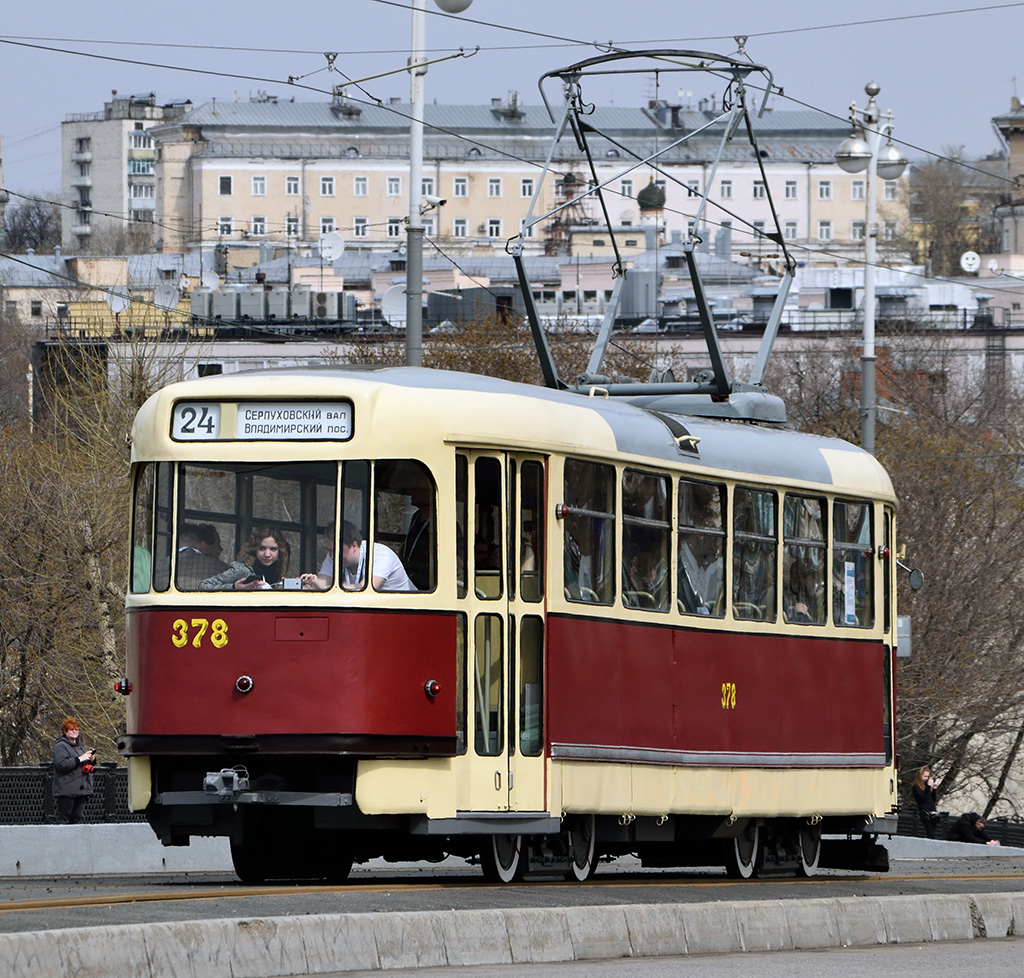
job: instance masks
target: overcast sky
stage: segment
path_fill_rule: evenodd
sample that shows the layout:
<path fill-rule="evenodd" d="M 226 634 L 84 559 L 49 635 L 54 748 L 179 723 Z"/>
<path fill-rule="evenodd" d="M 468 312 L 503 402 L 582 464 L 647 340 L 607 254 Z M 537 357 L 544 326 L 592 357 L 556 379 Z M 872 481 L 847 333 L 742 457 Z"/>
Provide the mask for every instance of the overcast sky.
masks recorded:
<path fill-rule="evenodd" d="M 481 104 L 516 90 L 525 104 L 539 104 L 537 81 L 542 74 L 597 54 L 597 43 L 632 47 L 679 47 L 732 55 L 737 34 L 747 35 L 748 56 L 769 68 L 787 97 L 772 99 L 777 109 L 811 106 L 845 117 L 851 100 L 865 105 L 864 84 L 875 79 L 881 86 L 880 107 L 896 113 L 896 134 L 911 159 L 959 145 L 974 157 L 1000 148 L 990 119 L 1009 110 L 1024 46 L 1024 2 L 981 2 L 974 0 L 862 0 L 858 4 L 831 0 L 717 0 L 700 4 L 679 0 L 475 0 L 463 15 L 446 17 L 428 0 L 427 47 L 433 58 L 461 48 L 478 54 L 431 66 L 426 81 L 427 101 Z M 55 192 L 60 186 L 59 126 L 68 114 L 100 111 L 114 88 L 123 95 L 155 91 L 160 101 L 247 98 L 261 90 L 285 98 L 319 100 L 344 76 L 327 71 L 324 51 L 337 52 L 337 69 L 354 80 L 403 67 L 408 56 L 411 19 L 407 0 L 337 0 L 330 2 L 251 0 L 179 0 L 175 3 L 37 1 L 6 5 L 0 28 L 0 124 L 6 187 L 17 192 Z M 586 88 L 583 96 L 599 104 L 640 105 L 656 95 L 671 101 L 695 101 L 722 89 L 714 78 L 672 75 L 660 79 L 631 77 Z M 365 83 L 373 97 L 409 99 L 408 75 L 401 73 Z"/>

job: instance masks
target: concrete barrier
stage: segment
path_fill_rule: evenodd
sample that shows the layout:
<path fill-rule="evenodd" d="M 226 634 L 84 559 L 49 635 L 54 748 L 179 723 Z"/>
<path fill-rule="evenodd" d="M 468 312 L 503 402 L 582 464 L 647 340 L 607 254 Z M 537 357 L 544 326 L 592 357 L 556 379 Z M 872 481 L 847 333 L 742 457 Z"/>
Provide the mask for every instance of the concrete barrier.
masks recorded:
<path fill-rule="evenodd" d="M 350 971 L 419 969 L 424 967 L 552 962 L 773 950 L 842 947 L 999 938 L 1024 933 L 1024 894 L 988 894 L 834 898 L 762 902 L 744 902 L 330 915 L 143 924 L 0 935 L 0 960 L 7 963 L 5 978 L 181 978 L 288 978 Z"/>

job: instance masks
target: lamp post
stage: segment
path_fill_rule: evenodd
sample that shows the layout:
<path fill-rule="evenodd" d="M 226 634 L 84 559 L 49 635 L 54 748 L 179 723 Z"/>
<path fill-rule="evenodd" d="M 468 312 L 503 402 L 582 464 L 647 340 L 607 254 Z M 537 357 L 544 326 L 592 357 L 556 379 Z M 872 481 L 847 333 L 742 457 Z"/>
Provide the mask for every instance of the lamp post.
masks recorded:
<path fill-rule="evenodd" d="M 840 145 L 835 155 L 836 161 L 843 170 L 850 173 L 866 172 L 866 201 L 863 347 L 861 361 L 862 386 L 861 393 L 861 445 L 866 451 L 874 453 L 877 404 L 875 382 L 875 274 L 878 230 L 877 215 L 877 179 L 893 180 L 902 175 L 908 163 L 901 152 L 892 142 L 893 114 L 887 111 L 885 124 L 880 128 L 881 115 L 876 100 L 881 87 L 872 81 L 864 87 L 870 101 L 864 110 L 858 110 L 855 103 L 851 103 L 850 112 L 852 132 Z M 883 128 L 887 138 L 886 146 L 879 149 Z"/>
<path fill-rule="evenodd" d="M 409 61 L 410 81 L 410 135 L 409 212 L 407 229 L 406 285 L 406 366 L 422 366 L 423 227 L 422 214 L 423 125 L 425 93 L 426 57 L 426 16 L 427 0 L 412 0 L 411 52 Z M 470 6 L 472 0 L 435 0 L 436 5 L 446 13 L 461 13 Z"/>

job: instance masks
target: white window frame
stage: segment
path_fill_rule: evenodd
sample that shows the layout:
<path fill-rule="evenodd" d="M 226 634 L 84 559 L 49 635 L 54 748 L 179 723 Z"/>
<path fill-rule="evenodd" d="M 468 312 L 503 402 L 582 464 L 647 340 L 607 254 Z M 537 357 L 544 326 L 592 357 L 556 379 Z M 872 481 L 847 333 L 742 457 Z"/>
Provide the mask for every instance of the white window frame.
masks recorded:
<path fill-rule="evenodd" d="M 266 216 L 257 216 L 253 215 L 250 220 L 250 234 L 254 236 L 266 236 L 267 232 L 267 220 Z"/>
<path fill-rule="evenodd" d="M 883 200 L 888 201 L 895 201 L 899 199 L 899 194 L 898 189 L 899 185 L 897 180 L 883 180 Z"/>
<path fill-rule="evenodd" d="M 850 241 L 861 242 L 866 241 L 866 222 L 863 220 L 853 220 L 850 226 Z"/>
<path fill-rule="evenodd" d="M 831 220 L 819 220 L 817 226 L 817 240 L 823 242 L 828 242 L 832 241 L 832 224 Z"/>
<path fill-rule="evenodd" d="M 435 182 L 433 177 L 423 177 L 421 183 L 421 194 L 424 196 L 435 196 Z"/>
<path fill-rule="evenodd" d="M 368 197 L 368 176 L 364 175 L 358 175 L 353 177 L 353 197 Z"/>
<path fill-rule="evenodd" d="M 336 222 L 334 216 L 321 216 L 319 223 L 320 231 L 321 236 L 332 233 L 336 230 Z"/>
<path fill-rule="evenodd" d="M 468 238 L 468 219 L 464 217 L 453 218 L 452 231 L 453 238 Z"/>
<path fill-rule="evenodd" d="M 402 195 L 402 177 L 393 175 L 386 178 L 386 196 L 393 197 L 398 197 Z"/>
<path fill-rule="evenodd" d="M 387 220 L 387 238 L 397 238 L 402 237 L 403 223 L 401 218 L 389 217 Z"/>
<path fill-rule="evenodd" d="M 788 220 L 784 222 L 783 231 L 783 236 L 785 240 L 796 240 L 798 237 L 798 222 L 794 220 Z"/>
<path fill-rule="evenodd" d="M 452 188 L 452 194 L 453 198 L 468 198 L 468 177 L 453 177 Z"/>
<path fill-rule="evenodd" d="M 265 175 L 251 175 L 251 196 L 266 196 L 267 188 L 267 180 Z"/>
<path fill-rule="evenodd" d="M 850 199 L 853 201 L 861 201 L 866 200 L 866 181 L 861 179 L 853 179 L 850 185 Z"/>
<path fill-rule="evenodd" d="M 285 219 L 285 233 L 286 237 L 298 237 L 300 234 L 300 218 L 296 215 L 287 215 Z"/>
<path fill-rule="evenodd" d="M 883 222 L 883 228 L 882 241 L 892 241 L 898 239 L 899 229 L 899 222 L 895 220 L 887 220 Z"/>
<path fill-rule="evenodd" d="M 831 179 L 820 179 L 817 183 L 817 200 L 830 201 L 833 199 L 833 183 Z"/>
<path fill-rule="evenodd" d="M 487 184 L 487 194 L 488 198 L 501 198 L 503 195 L 503 182 L 501 177 L 489 177 Z"/>
<path fill-rule="evenodd" d="M 229 196 L 233 195 L 233 175 L 218 175 L 218 196 Z M 225 190 L 225 186 L 228 188 Z"/>
<path fill-rule="evenodd" d="M 353 238 L 367 238 L 369 229 L 369 220 L 365 217 L 355 217 L 353 220 Z"/>
<path fill-rule="evenodd" d="M 755 179 L 753 182 L 753 199 L 766 199 L 767 195 L 767 188 L 765 182 L 759 179 Z"/>
<path fill-rule="evenodd" d="M 626 198 L 632 198 L 634 195 L 634 183 L 632 179 L 622 179 L 620 182 L 620 194 Z"/>
<path fill-rule="evenodd" d="M 720 197 L 723 199 L 731 199 L 733 192 L 733 184 L 731 179 L 722 179 L 720 182 Z"/>
<path fill-rule="evenodd" d="M 798 195 L 798 182 L 795 180 L 786 180 L 784 187 L 784 198 L 791 200 L 797 199 Z"/>
<path fill-rule="evenodd" d="M 534 236 L 535 224 L 527 225 L 525 217 L 520 219 L 520 233 L 526 238 L 533 238 Z"/>
<path fill-rule="evenodd" d="M 222 237 L 231 236 L 235 233 L 234 230 L 233 216 L 219 216 L 217 223 L 218 236 Z"/>
<path fill-rule="evenodd" d="M 301 187 L 300 177 L 296 175 L 287 175 L 285 182 L 285 196 L 299 196 Z"/>
<path fill-rule="evenodd" d="M 320 197 L 335 197 L 335 180 L 334 176 L 328 175 L 320 175 Z"/>
<path fill-rule="evenodd" d="M 532 177 L 523 177 L 520 181 L 520 198 L 532 198 L 536 187 L 535 179 Z"/>
<path fill-rule="evenodd" d="M 503 230 L 503 222 L 502 218 L 492 217 L 487 219 L 487 225 L 486 232 L 488 237 L 494 239 L 499 239 L 504 237 Z"/>

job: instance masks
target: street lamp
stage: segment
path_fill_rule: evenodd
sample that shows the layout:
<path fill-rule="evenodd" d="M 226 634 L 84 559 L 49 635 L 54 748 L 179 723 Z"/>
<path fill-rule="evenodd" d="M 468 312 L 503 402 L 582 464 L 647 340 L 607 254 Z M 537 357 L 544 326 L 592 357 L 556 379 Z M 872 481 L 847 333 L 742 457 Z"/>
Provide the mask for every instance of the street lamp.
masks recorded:
<path fill-rule="evenodd" d="M 411 52 L 409 61 L 410 81 L 410 143 L 409 212 L 407 229 L 406 284 L 406 366 L 422 366 L 423 225 L 422 219 L 423 119 L 424 115 L 426 60 L 426 16 L 427 0 L 412 0 L 412 23 Z M 473 0 L 435 0 L 436 5 L 446 13 L 461 13 L 469 7 Z"/>
<path fill-rule="evenodd" d="M 887 111 L 885 123 L 879 128 L 881 117 L 876 100 L 881 88 L 877 83 L 871 82 L 864 87 L 870 101 L 865 109 L 858 110 L 855 103 L 851 103 L 850 112 L 852 132 L 840 145 L 835 155 L 836 162 L 845 172 L 854 173 L 866 172 L 866 203 L 863 344 L 861 363 L 862 382 L 861 399 L 861 444 L 866 451 L 874 453 L 876 412 L 875 373 L 875 274 L 878 230 L 877 217 L 877 180 L 897 180 L 907 167 L 907 160 L 892 142 L 893 114 Z M 879 149 L 883 128 L 888 139 L 884 148 Z"/>

